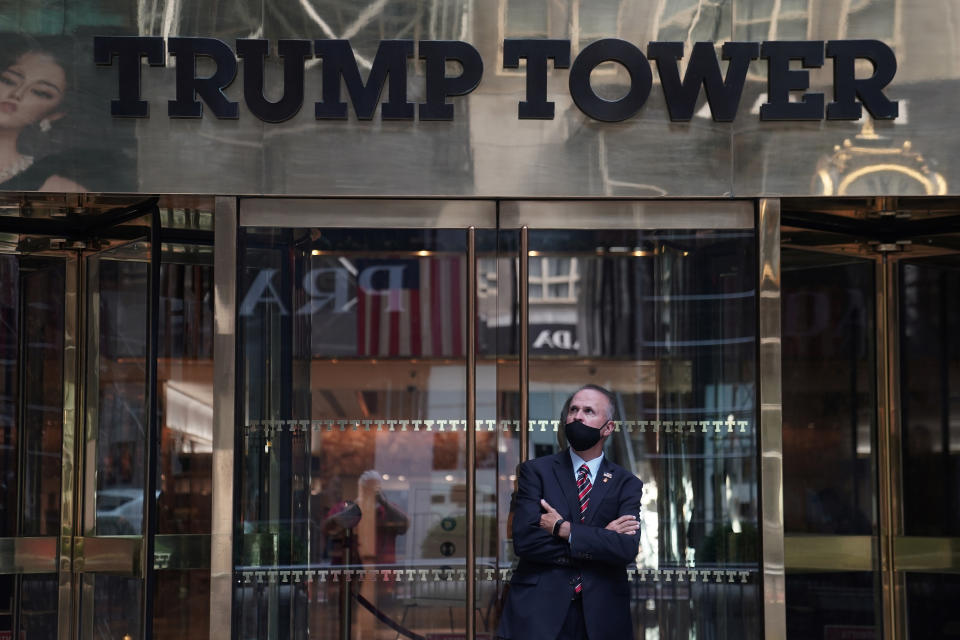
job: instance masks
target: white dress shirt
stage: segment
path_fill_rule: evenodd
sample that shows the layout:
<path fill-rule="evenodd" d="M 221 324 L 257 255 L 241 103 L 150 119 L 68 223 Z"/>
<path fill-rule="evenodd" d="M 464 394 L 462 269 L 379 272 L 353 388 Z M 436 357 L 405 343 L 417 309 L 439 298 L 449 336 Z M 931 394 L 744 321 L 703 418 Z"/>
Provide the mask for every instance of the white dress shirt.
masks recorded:
<path fill-rule="evenodd" d="M 589 471 L 588 475 L 592 486 L 595 482 L 597 473 L 604 456 L 602 450 L 599 456 L 589 461 L 584 461 L 572 448 L 569 448 L 570 455 L 573 465 L 574 480 L 576 484 L 578 477 L 579 469 L 583 464 L 587 465 Z"/>

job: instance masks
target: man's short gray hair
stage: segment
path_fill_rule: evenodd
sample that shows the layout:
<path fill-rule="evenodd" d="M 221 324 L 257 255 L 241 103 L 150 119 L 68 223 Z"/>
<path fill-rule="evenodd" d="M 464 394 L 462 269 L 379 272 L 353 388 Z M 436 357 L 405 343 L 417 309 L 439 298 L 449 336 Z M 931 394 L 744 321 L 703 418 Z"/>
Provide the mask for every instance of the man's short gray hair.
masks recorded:
<path fill-rule="evenodd" d="M 570 405 L 574 396 L 582 390 L 591 390 L 596 391 L 604 395 L 607 400 L 607 421 L 616 420 L 618 415 L 615 395 L 607 389 L 601 386 L 594 384 L 587 384 L 582 386 L 575 391 L 566 399 L 561 412 L 561 424 L 565 424 Z"/>

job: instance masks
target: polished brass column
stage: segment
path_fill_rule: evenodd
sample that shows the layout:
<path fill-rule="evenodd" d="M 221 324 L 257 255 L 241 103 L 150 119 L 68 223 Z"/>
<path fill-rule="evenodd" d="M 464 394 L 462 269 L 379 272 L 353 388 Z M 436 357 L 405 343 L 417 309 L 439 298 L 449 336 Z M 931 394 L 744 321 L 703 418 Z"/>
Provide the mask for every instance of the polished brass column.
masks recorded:
<path fill-rule="evenodd" d="M 764 637 L 771 640 L 786 638 L 785 611 L 784 527 L 783 496 L 782 427 L 781 329 L 780 201 L 775 199 L 764 199 L 759 202 L 758 220 L 759 314 L 759 366 L 761 483 L 762 551 L 764 622 Z"/>
<path fill-rule="evenodd" d="M 235 198 L 217 197 L 215 203 L 214 234 L 214 370 L 212 484 L 212 512 L 210 546 L 210 638 L 232 638 L 232 591 L 234 514 L 234 433 L 235 429 L 236 347 L 237 225 L 237 202 Z"/>
<path fill-rule="evenodd" d="M 475 639 L 476 595 L 476 425 L 476 358 L 477 276 L 475 242 L 475 227 L 471 226 L 467 232 L 467 249 L 466 290 L 467 294 L 466 353 L 467 358 L 466 367 L 467 412 L 466 431 L 466 486 L 467 502 L 466 525 L 466 636 L 468 640 Z"/>
<path fill-rule="evenodd" d="M 902 573 L 898 574 L 895 559 L 895 542 L 903 533 L 901 484 L 900 479 L 901 455 L 901 435 L 899 409 L 898 298 L 897 262 L 884 253 L 877 262 L 876 273 L 877 300 L 876 304 L 877 324 L 877 376 L 878 428 L 877 447 L 879 510 L 879 541 L 883 636 L 885 640 L 906 638 L 905 611 L 905 579 Z"/>
<path fill-rule="evenodd" d="M 529 303 L 528 289 L 529 247 L 528 226 L 524 225 L 520 231 L 519 282 L 519 310 L 520 336 L 519 340 L 520 388 L 520 418 L 519 423 L 520 433 L 519 444 L 520 448 L 519 457 L 520 462 L 526 461 L 529 456 L 529 434 L 528 430 L 529 410 Z"/>

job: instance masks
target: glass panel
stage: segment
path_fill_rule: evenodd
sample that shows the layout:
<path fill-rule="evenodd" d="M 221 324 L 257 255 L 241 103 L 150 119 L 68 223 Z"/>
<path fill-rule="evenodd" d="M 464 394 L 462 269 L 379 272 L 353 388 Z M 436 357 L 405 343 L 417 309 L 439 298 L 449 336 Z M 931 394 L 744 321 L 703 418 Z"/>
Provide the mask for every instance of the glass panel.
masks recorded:
<path fill-rule="evenodd" d="M 788 573 L 786 577 L 786 607 L 787 637 L 799 639 L 820 638 L 827 640 L 866 640 L 881 637 L 880 604 L 879 584 L 872 572 L 804 573 Z M 938 636 L 914 636 L 931 638 Z"/>
<path fill-rule="evenodd" d="M 141 640 L 141 618 L 143 583 L 141 579 L 105 574 L 85 574 L 83 578 L 85 588 L 82 598 L 92 597 L 92 607 L 85 605 L 90 609 L 85 618 L 87 632 L 83 633 L 84 638 L 96 640 Z"/>
<path fill-rule="evenodd" d="M 1 255 L 0 260 L 0 471 L 0 537 L 15 536 L 17 532 L 18 492 L 19 453 L 18 444 L 18 419 L 19 403 L 18 399 L 19 321 L 19 268 L 17 255 Z"/>
<path fill-rule="evenodd" d="M 160 308 L 158 386 L 161 433 L 157 533 L 210 533 L 211 504 L 213 417 L 213 284 L 212 247 L 164 244 L 160 277 Z"/>
<path fill-rule="evenodd" d="M 14 597 L 16 576 L 12 575 L 0 575 L 0 634 L 5 632 L 11 637 L 14 629 Z"/>
<path fill-rule="evenodd" d="M 609 436 L 604 455 L 644 481 L 637 571 L 629 575 L 630 605 L 636 637 L 755 637 L 762 634 L 758 513 L 756 369 L 755 237 L 753 231 L 664 231 L 530 230 L 530 250 L 569 266 L 576 298 L 530 304 L 530 418 L 536 426 L 530 434 L 531 459 L 553 454 L 565 446 L 558 418 L 567 397 L 585 383 L 599 384 L 613 391 L 620 428 Z M 509 539 L 505 545 L 507 563 L 515 558 Z"/>
<path fill-rule="evenodd" d="M 153 635 L 157 639 L 204 638 L 209 637 L 210 583 L 210 570 L 166 570 L 156 572 L 154 604 Z"/>
<path fill-rule="evenodd" d="M 459 230 L 243 229 L 240 234 L 238 327 L 242 428 L 237 441 L 243 452 L 238 471 L 240 501 L 235 631 L 238 637 L 347 638 L 395 637 L 396 633 L 464 633 L 465 610 L 465 416 L 466 231 Z"/>
<path fill-rule="evenodd" d="M 476 568 L 476 628 L 478 638 L 492 637 L 496 631 L 504 584 L 499 570 L 509 568 L 507 526 L 514 481 L 513 473 L 518 460 L 517 433 L 500 426 L 519 418 L 518 367 L 519 320 L 517 291 L 518 265 L 516 258 L 519 233 L 514 231 L 477 230 L 476 247 L 478 261 L 485 269 L 478 269 L 478 277 L 482 279 L 484 271 L 490 274 L 497 287 L 478 288 L 477 315 L 478 349 L 476 387 L 477 419 L 482 421 L 476 434 Z"/>
<path fill-rule="evenodd" d="M 872 261 L 784 248 L 781 254 L 783 280 L 782 311 L 783 447 L 785 532 L 872 535 L 876 519 L 875 461 L 872 450 L 876 429 L 876 404 L 874 266 Z"/>
<path fill-rule="evenodd" d="M 60 521 L 61 463 L 63 412 L 64 286 L 65 264 L 62 259 L 23 258 L 20 266 L 22 283 L 23 342 L 21 351 L 23 412 L 23 473 L 21 535 L 34 536 L 58 536 Z"/>
<path fill-rule="evenodd" d="M 937 574 L 907 573 L 906 578 L 907 620 L 908 638 L 915 640 L 931 638 L 950 638 L 960 636 L 960 609 L 956 606 L 960 599 L 960 574 Z"/>
<path fill-rule="evenodd" d="M 92 464 L 96 487 L 95 512 L 93 527 L 96 535 L 129 535 L 142 533 L 146 458 L 145 448 L 148 429 L 146 399 L 148 336 L 149 251 L 147 243 L 136 242 L 97 254 L 88 259 L 91 288 L 97 294 L 90 298 L 95 321 L 91 322 L 91 355 L 87 359 L 94 369 L 88 372 L 89 379 L 97 382 L 90 385 L 88 429 L 95 429 L 96 457 Z"/>
<path fill-rule="evenodd" d="M 21 634 L 26 640 L 36 640 L 45 639 L 52 640 L 57 637 L 58 595 L 58 579 L 56 575 L 31 575 L 22 577 L 21 588 L 20 622 Z"/>
<path fill-rule="evenodd" d="M 960 537 L 960 392 L 960 342 L 953 332 L 960 322 L 960 256 L 946 256 L 902 263 L 900 273 L 901 286 L 900 297 L 902 438 L 904 527 L 906 535 Z"/>
<path fill-rule="evenodd" d="M 157 504 L 157 532 L 161 534 L 209 534 L 211 530 L 212 451 L 213 429 L 213 247 L 205 245 L 164 244 L 161 256 L 158 391 L 160 428 L 159 481 Z M 206 570 L 161 569 L 157 571 L 154 584 L 153 627 L 155 638 L 206 638 L 209 634 L 210 573 Z M 172 210 L 174 224 L 206 227 L 210 219 L 201 212 Z"/>

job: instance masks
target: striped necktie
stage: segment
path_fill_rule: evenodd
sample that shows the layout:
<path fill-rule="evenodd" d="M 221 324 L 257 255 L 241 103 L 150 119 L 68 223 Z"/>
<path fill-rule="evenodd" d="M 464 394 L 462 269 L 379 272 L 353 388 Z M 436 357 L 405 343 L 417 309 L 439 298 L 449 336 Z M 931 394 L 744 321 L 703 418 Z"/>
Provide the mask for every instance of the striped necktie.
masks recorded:
<path fill-rule="evenodd" d="M 589 478 L 589 469 L 587 465 L 583 464 L 578 468 L 577 484 L 580 509 L 580 521 L 584 521 L 589 502 L 589 494 L 592 488 L 592 485 Z M 575 593 L 580 594 L 583 588 L 582 580 L 582 576 L 578 574 L 575 584 Z"/>
<path fill-rule="evenodd" d="M 578 494 L 580 509 L 580 521 L 584 521 L 589 502 L 589 494 L 592 488 L 592 485 L 589 478 L 589 470 L 587 465 L 584 464 L 579 467 L 577 482 Z"/>

